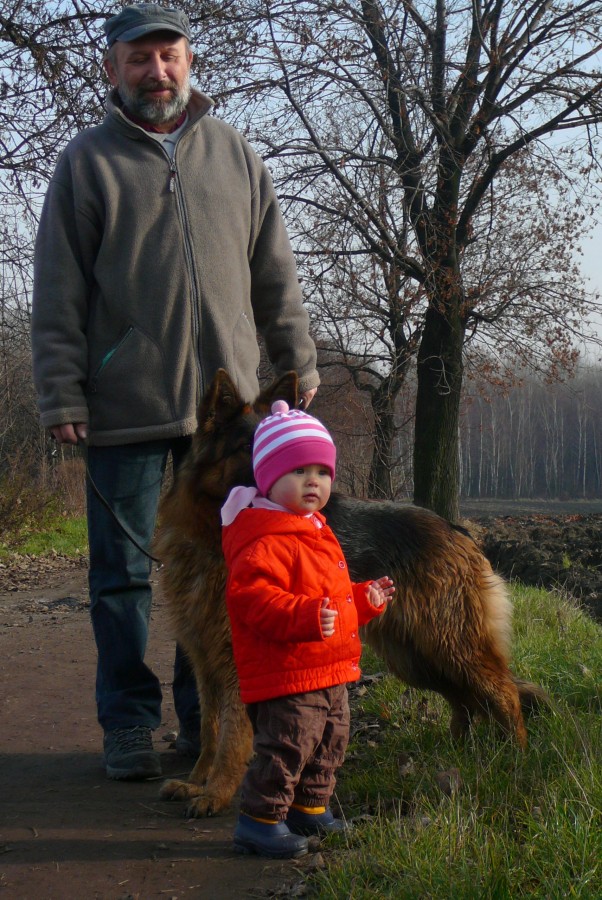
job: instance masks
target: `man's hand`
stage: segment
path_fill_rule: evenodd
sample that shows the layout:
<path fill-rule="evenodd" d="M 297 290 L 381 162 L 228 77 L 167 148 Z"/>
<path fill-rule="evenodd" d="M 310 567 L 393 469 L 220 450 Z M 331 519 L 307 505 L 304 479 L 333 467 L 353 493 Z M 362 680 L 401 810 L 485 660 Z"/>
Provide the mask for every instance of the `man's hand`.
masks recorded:
<path fill-rule="evenodd" d="M 317 391 L 317 388 L 313 388 L 301 394 L 299 398 L 299 408 L 306 409 L 310 404 Z"/>
<path fill-rule="evenodd" d="M 62 443 L 76 445 L 79 440 L 86 441 L 88 432 L 86 423 L 75 423 L 73 424 L 68 424 L 53 426 L 50 429 L 51 434 L 58 443 Z"/>

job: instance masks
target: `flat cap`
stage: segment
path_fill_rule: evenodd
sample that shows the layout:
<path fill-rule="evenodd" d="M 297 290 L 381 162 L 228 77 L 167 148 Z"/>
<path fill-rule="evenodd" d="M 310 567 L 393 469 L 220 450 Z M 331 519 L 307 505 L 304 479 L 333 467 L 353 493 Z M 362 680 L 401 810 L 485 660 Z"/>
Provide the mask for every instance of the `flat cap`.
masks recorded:
<path fill-rule="evenodd" d="M 191 40 L 189 20 L 185 13 L 179 10 L 163 7 L 157 4 L 145 3 L 123 7 L 120 13 L 108 19 L 104 24 L 108 48 L 112 46 L 116 41 L 129 42 L 155 31 L 172 31 Z"/>

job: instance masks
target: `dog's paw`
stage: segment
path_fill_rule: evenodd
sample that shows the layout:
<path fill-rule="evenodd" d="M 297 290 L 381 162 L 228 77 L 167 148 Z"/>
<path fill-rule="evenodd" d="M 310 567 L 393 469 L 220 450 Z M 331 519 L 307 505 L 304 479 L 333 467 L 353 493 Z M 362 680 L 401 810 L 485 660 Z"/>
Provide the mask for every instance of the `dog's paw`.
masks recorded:
<path fill-rule="evenodd" d="M 201 786 L 192 783 L 172 779 L 164 783 L 160 790 L 160 798 L 165 800 L 186 801 L 198 796 L 202 790 Z"/>
<path fill-rule="evenodd" d="M 219 814 L 229 807 L 231 798 L 224 798 L 217 795 L 201 791 L 201 793 L 193 798 L 187 807 L 186 814 L 188 818 L 198 818 L 211 817 Z"/>

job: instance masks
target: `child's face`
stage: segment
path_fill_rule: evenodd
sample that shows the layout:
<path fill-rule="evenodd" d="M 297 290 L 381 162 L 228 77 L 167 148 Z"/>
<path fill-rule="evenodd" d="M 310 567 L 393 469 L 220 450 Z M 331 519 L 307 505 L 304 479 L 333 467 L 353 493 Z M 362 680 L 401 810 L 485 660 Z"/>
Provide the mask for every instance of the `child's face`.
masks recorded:
<path fill-rule="evenodd" d="M 324 507 L 330 497 L 332 481 L 329 468 L 322 465 L 313 464 L 297 468 L 278 479 L 268 493 L 268 497 L 271 501 L 287 508 L 292 512 L 303 515 L 320 510 Z"/>

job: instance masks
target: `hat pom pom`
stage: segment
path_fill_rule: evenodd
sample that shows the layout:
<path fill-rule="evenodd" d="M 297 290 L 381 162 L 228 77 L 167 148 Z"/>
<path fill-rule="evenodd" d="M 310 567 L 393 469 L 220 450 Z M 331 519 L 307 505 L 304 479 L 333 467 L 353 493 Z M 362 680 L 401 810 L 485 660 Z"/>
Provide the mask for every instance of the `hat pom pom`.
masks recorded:
<path fill-rule="evenodd" d="M 271 414 L 284 414 L 289 412 L 289 407 L 287 403 L 283 400 L 278 400 L 273 403 L 271 410 Z"/>

